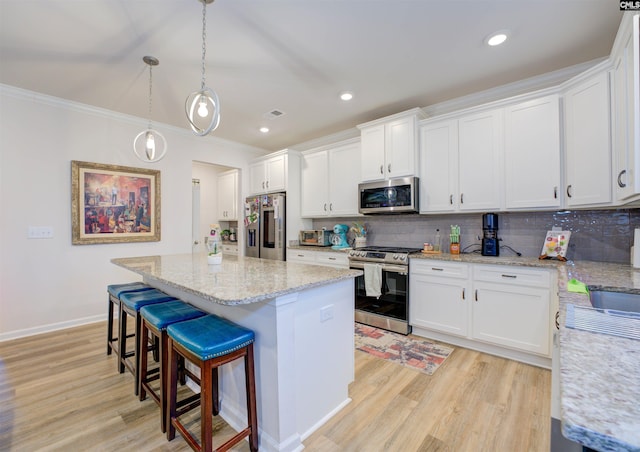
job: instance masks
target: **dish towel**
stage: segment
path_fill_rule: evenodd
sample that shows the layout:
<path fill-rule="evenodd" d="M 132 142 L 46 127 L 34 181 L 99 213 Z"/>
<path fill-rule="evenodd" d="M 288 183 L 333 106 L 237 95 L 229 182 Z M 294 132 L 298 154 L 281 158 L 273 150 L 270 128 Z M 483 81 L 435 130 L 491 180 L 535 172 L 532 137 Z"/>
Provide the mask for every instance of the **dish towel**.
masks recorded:
<path fill-rule="evenodd" d="M 364 277 L 366 296 L 371 297 L 379 298 L 381 295 L 382 273 L 382 269 L 381 265 L 377 264 L 370 264 L 364 263 Z"/>

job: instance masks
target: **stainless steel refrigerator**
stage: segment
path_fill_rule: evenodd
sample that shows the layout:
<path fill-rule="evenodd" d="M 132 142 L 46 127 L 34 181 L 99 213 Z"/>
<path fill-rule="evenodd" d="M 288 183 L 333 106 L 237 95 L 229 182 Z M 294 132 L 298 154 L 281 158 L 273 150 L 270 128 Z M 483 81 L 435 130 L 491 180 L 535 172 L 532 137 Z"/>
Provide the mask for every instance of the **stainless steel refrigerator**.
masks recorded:
<path fill-rule="evenodd" d="M 245 243 L 245 256 L 284 261 L 286 257 L 286 197 L 284 192 L 265 195 L 251 196 L 245 200 L 245 228 L 246 232 Z"/>

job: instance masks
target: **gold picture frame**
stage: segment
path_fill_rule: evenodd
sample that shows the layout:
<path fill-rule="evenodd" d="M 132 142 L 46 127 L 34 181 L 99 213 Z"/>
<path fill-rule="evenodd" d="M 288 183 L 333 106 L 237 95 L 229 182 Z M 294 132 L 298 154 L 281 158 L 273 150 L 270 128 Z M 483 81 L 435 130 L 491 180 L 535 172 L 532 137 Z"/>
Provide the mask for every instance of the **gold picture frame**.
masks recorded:
<path fill-rule="evenodd" d="M 72 244 L 77 245 L 160 241 L 161 236 L 160 219 L 161 208 L 160 185 L 160 171 L 140 168 L 76 161 L 71 161 L 72 211 Z"/>

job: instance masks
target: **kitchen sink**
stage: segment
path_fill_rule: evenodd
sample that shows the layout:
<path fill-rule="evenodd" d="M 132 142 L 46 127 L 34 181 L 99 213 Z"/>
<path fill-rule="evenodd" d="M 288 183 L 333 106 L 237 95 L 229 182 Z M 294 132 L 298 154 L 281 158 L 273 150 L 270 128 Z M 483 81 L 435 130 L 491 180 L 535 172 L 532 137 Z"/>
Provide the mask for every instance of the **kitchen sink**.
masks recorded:
<path fill-rule="evenodd" d="M 594 288 L 589 288 L 589 293 L 591 305 L 595 308 L 606 310 L 621 311 L 640 314 L 640 293 L 621 292 Z M 636 315 L 632 314 L 629 316 L 636 317 Z M 618 312 L 617 314 L 621 315 L 624 313 Z"/>

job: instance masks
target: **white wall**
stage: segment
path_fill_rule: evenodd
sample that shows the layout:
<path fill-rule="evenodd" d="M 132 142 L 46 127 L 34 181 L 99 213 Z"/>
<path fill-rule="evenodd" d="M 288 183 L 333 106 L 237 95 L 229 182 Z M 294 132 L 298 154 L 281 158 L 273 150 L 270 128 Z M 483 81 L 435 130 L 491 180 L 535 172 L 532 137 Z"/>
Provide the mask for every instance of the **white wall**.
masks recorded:
<path fill-rule="evenodd" d="M 160 124 L 155 125 L 165 136 L 169 146 L 167 156 L 156 164 L 146 164 L 138 160 L 132 152 L 132 139 L 148 125 L 146 119 L 127 116 L 18 89 L 0 84 L 0 341 L 106 318 L 107 297 L 105 288 L 109 284 L 137 280 L 135 275 L 110 263 L 110 259 L 117 257 L 191 252 L 191 194 L 192 162 L 196 161 L 246 169 L 248 161 L 266 151 L 210 137 L 202 138 L 193 135 L 188 131 Z M 161 242 L 71 246 L 71 160 L 159 169 L 161 173 Z M 27 239 L 28 226 L 51 226 L 54 232 L 53 239 Z"/>

